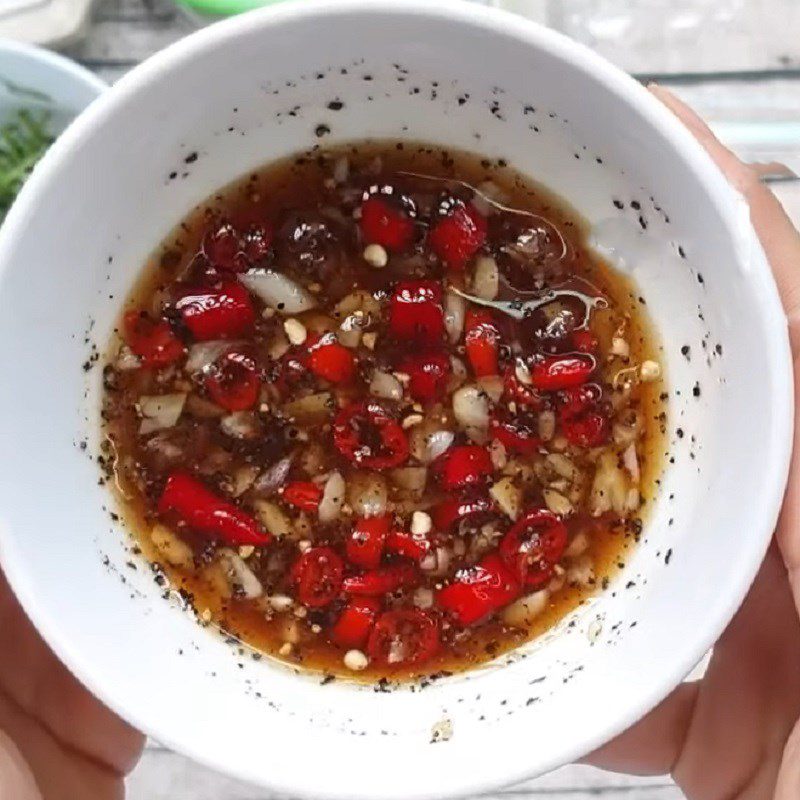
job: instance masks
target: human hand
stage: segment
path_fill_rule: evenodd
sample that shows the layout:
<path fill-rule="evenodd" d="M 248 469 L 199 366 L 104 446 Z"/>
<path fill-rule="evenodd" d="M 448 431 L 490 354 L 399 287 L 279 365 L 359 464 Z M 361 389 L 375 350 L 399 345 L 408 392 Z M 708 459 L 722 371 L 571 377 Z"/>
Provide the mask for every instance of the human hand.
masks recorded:
<path fill-rule="evenodd" d="M 123 777 L 138 762 L 144 738 L 108 710 L 83 687 L 56 658 L 30 623 L 0 571 L 0 799 L 18 800 L 116 800 L 124 796 Z"/>
<path fill-rule="evenodd" d="M 587 758 L 588 762 L 607 769 L 640 774 L 671 774 L 690 800 L 767 800 L 796 800 L 800 795 L 800 541 L 800 416 L 796 417 L 794 433 L 795 446 L 786 495 L 774 542 L 743 606 L 715 646 L 707 672 L 699 682 L 684 684 L 640 722 Z M 749 204 L 751 219 L 769 260 L 787 316 L 795 371 L 795 393 L 800 398 L 800 237 L 772 192 L 759 181 L 757 170 L 743 163 L 720 143 L 701 119 L 666 89 L 655 86 L 650 90 L 685 124 Z"/>

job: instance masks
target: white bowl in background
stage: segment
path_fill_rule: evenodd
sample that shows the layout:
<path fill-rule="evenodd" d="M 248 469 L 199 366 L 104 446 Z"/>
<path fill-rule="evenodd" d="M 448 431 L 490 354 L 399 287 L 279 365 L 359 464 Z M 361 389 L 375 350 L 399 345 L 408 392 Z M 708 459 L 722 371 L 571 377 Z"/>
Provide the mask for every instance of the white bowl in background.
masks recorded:
<path fill-rule="evenodd" d="M 771 535 L 786 479 L 793 402 L 785 321 L 770 273 L 742 203 L 689 134 L 643 88 L 588 50 L 551 31 L 502 13 L 446 0 L 304 0 L 245 15 L 206 29 L 161 52 L 126 76 L 63 135 L 27 184 L 0 234 L 0 516 L 0 558 L 14 589 L 46 640 L 86 685 L 129 721 L 166 744 L 220 770 L 294 796 L 369 800 L 441 797 L 485 791 L 535 775 L 579 757 L 636 721 L 682 679 L 718 636 L 746 594 Z M 112 498 L 97 482 L 99 369 L 83 374 L 88 340 L 103 349 L 123 301 L 148 253 L 191 208 L 214 190 L 262 163 L 306 147 L 368 137 L 428 140 L 503 158 L 561 193 L 587 218 L 599 246 L 634 275 L 662 337 L 669 383 L 670 463 L 641 543 L 617 581 L 552 634 L 482 670 L 438 681 L 420 691 L 377 692 L 338 681 L 327 685 L 241 652 L 197 627 L 186 612 L 164 600 L 147 567 L 127 568 L 129 540 L 105 510 Z M 431 727 L 447 718 L 453 737 L 431 745 Z M 690 361 L 679 350 L 690 344 Z"/>
<path fill-rule="evenodd" d="M 53 133 L 58 133 L 108 87 L 103 81 L 88 70 L 63 56 L 38 47 L 0 38 L 0 125 L 6 121 L 10 112 L 22 106 L 45 109 L 51 112 Z M 37 97 L 30 94 L 22 96 L 15 88 L 41 95 Z"/>

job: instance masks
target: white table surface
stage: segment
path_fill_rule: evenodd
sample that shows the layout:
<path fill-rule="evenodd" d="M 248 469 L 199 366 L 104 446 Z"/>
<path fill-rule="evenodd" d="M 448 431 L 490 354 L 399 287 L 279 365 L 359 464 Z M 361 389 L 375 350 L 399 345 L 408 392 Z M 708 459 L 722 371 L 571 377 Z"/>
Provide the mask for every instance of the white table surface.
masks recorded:
<path fill-rule="evenodd" d="M 800 122 L 800 6 L 799 0 L 541 0 L 552 23 L 575 36 L 643 79 L 654 78 L 672 87 L 733 139 L 741 133 L 741 122 Z M 66 51 L 110 82 L 152 53 L 192 31 L 197 25 L 167 0 L 98 0 L 86 38 Z M 128 780 L 128 800 L 267 800 L 269 793 L 212 772 L 150 741 L 142 760 Z M 668 777 L 645 778 L 607 773 L 586 766 L 569 766 L 533 781 L 501 791 L 492 797 L 525 800 L 678 800 L 684 796 Z M 738 151 L 762 161 L 776 153 L 800 160 L 800 138 L 788 145 L 739 142 Z M 776 190 L 796 222 L 800 223 L 800 182 L 776 185 Z"/>

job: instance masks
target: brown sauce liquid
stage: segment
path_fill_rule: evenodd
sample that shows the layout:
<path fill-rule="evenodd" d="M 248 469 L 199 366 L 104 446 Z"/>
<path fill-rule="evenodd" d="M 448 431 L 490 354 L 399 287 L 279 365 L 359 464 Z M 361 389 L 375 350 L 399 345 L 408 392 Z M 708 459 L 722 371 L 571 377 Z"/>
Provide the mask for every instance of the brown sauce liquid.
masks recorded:
<path fill-rule="evenodd" d="M 255 208 L 260 216 L 276 221 L 276 231 L 286 224 L 289 209 L 311 209 L 323 219 L 337 213 L 330 182 L 334 161 L 347 154 L 351 174 L 374 169 L 376 184 L 389 175 L 423 193 L 429 184 L 431 198 L 442 186 L 441 180 L 457 179 L 474 188 L 489 180 L 502 195 L 502 206 L 536 215 L 542 224 L 559 233 L 549 238 L 554 248 L 562 246 L 569 255 L 554 271 L 557 286 L 607 299 L 606 307 L 593 309 L 590 328 L 599 341 L 601 362 L 609 351 L 615 331 L 624 326 L 631 366 L 658 357 L 658 345 L 635 287 L 586 246 L 587 229 L 576 213 L 552 193 L 509 169 L 468 154 L 411 144 L 365 143 L 326 152 L 318 152 L 272 164 L 227 187 L 196 208 L 159 247 L 130 296 L 128 307 L 159 310 L 171 283 L 186 273 L 210 221 L 222 214 L 229 219 L 250 218 Z M 588 585 L 565 586 L 551 595 L 546 608 L 527 629 L 512 628 L 495 618 L 473 629 L 468 637 L 450 639 L 439 655 L 417 669 L 372 667 L 354 675 L 342 666 L 343 650 L 310 629 L 309 619 L 290 623 L 301 628 L 300 642 L 284 660 L 292 666 L 369 681 L 384 677 L 402 680 L 422 674 L 459 671 L 480 665 L 547 631 L 616 576 L 637 541 L 643 519 L 656 492 L 664 451 L 662 439 L 665 424 L 662 381 L 634 385 L 626 406 L 639 412 L 644 426 L 639 442 L 641 508 L 624 522 L 594 524 L 583 508 L 567 522 L 571 533 L 591 528 L 589 549 L 595 577 Z M 155 385 L 152 378 L 134 371 L 116 374 L 114 391 L 107 394 L 105 417 L 117 459 L 116 478 L 122 494 L 126 522 L 147 560 L 160 564 L 172 588 L 180 589 L 205 623 L 263 653 L 278 657 L 292 613 L 266 618 L 263 603 L 226 598 L 204 575 L 165 564 L 150 539 L 150 530 L 156 519 L 154 496 L 146 482 L 138 479 L 139 465 L 151 459 L 137 433 L 139 422 L 132 403 L 138 395 L 168 391 L 171 387 Z M 384 270 L 370 269 L 358 256 L 359 251 L 350 252 L 347 262 L 326 274 L 322 297 L 330 297 L 333 304 L 351 289 L 353 280 L 374 291 L 399 278 L 392 263 Z M 627 366 L 618 360 L 602 368 L 607 380 Z M 195 442 L 194 457 L 204 458 L 211 444 Z M 498 299 L 507 299 L 513 295 L 505 284 Z M 397 178 L 398 173 L 414 173 L 421 177 Z M 204 545 L 198 540 L 191 545 L 199 551 Z"/>

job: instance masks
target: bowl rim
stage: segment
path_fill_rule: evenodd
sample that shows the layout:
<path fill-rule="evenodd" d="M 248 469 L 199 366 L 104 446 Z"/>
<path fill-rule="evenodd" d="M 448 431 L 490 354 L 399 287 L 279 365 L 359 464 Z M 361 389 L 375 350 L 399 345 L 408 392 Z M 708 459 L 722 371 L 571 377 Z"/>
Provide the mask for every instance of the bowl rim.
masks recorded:
<path fill-rule="evenodd" d="M 736 575 L 727 590 L 727 598 L 708 611 L 704 624 L 687 631 L 681 652 L 674 654 L 670 669 L 661 671 L 658 680 L 631 688 L 631 698 L 605 725 L 575 736 L 558 757 L 532 767 L 511 762 L 496 751 L 490 767 L 475 775 L 454 776 L 445 790 L 404 792 L 404 798 L 455 797 L 486 791 L 524 780 L 580 758 L 631 726 L 664 699 L 685 677 L 718 638 L 742 602 L 762 562 L 774 530 L 786 484 L 791 453 L 794 400 L 791 359 L 786 319 L 765 254 L 742 206 L 743 201 L 688 130 L 638 82 L 587 47 L 555 31 L 500 10 L 453 0 L 441 0 L 433 6 L 426 0 L 291 0 L 277 5 L 258 9 L 200 30 L 162 50 L 123 76 L 114 87 L 78 117 L 46 154 L 22 190 L 0 230 L 0 276 L 8 263 L 8 254 L 29 215 L 35 212 L 37 196 L 58 173 L 62 160 L 133 95 L 146 88 L 164 72 L 189 65 L 195 52 L 228 45 L 255 27 L 263 29 L 292 24 L 316 16 L 367 14 L 378 17 L 402 14 L 423 20 L 432 18 L 466 27 L 478 27 L 487 34 L 516 39 L 523 45 L 542 50 L 588 74 L 627 103 L 659 132 L 695 175 L 747 262 L 746 276 L 770 347 L 764 357 L 775 385 L 771 435 L 772 457 L 767 463 L 770 490 L 760 498 L 762 525 L 741 540 Z M 57 617 L 38 607 L 29 566 L 15 551 L 13 537 L 0 529 L 0 565 L 21 604 L 43 638 L 76 677 L 117 714 L 166 745 L 215 770 L 230 774 L 231 767 L 215 754 L 164 735 L 147 712 L 129 705 L 115 692 L 113 676 L 96 671 L 91 659 L 61 635 Z M 375 800 L 356 786 L 320 786 L 312 776 L 299 775 L 294 783 L 265 777 L 255 768 L 248 771 L 236 769 L 236 776 L 293 796 Z M 384 796 L 396 796 L 390 785 Z"/>
<path fill-rule="evenodd" d="M 95 92 L 97 97 L 109 88 L 107 83 L 86 67 L 63 55 L 35 45 L 10 39 L 0 38 L 0 53 L 8 53 L 45 64 L 54 71 L 66 75 L 77 83 L 81 83 Z"/>

